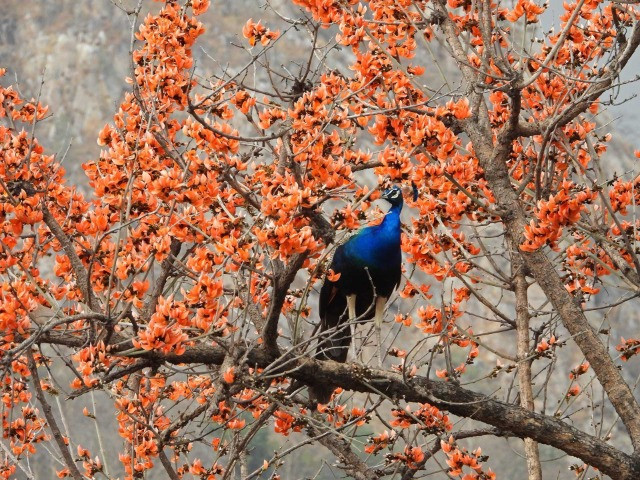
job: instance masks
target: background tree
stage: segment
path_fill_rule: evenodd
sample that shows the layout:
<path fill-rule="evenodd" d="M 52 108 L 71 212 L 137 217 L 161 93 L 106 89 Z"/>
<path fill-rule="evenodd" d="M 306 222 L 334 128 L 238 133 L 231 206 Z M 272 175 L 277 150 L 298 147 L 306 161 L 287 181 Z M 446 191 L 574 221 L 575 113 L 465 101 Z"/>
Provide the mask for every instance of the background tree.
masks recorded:
<path fill-rule="evenodd" d="M 293 1 L 302 9 L 297 17 L 280 14 L 279 26 L 248 20 L 242 31 L 245 67 L 231 70 L 208 58 L 205 70 L 194 64 L 193 48 L 205 29 L 199 18 L 209 6 L 208 0 L 123 6 L 132 23 L 130 88 L 112 121 L 98 133 L 103 154 L 83 166 L 93 190 L 89 199 L 65 182 L 61 162 L 36 142 L 36 127 L 49 116 L 39 97 L 26 102 L 15 86 L 0 89 L 1 273 L 3 463 L 0 475 L 35 478 L 28 460 L 39 449 L 59 456 L 58 476 L 76 478 L 270 478 L 286 471 L 289 454 L 309 443 L 319 443 L 335 456 L 334 467 L 353 478 L 494 478 L 480 449 L 486 436 L 523 438 L 529 478 L 543 478 L 538 444 L 549 445 L 578 459 L 572 468 L 578 476 L 639 477 L 640 414 L 636 398 L 638 331 L 617 312 L 639 295 L 640 263 L 637 257 L 637 174 L 611 171 L 603 160 L 610 137 L 599 122 L 603 106 L 640 41 L 637 9 L 626 2 L 580 1 L 565 5 L 559 31 L 538 40 L 537 23 L 545 5 L 526 0 L 508 6 L 485 1 Z M 345 364 L 315 361 L 316 294 L 333 249 L 350 231 L 381 215 L 372 205 L 381 187 L 392 183 L 418 187 L 403 237 L 406 282 L 387 315 L 384 368 L 372 368 L 377 351 L 371 325 L 358 325 L 352 360 Z M 82 446 L 59 411 L 61 394 L 77 403 L 98 394 L 108 397 L 117 414 L 85 408 L 86 425 L 101 423 L 95 446 Z M 277 66 L 271 58 L 301 31 L 309 40 L 304 62 Z M 325 384 L 341 386 L 327 406 L 309 402 L 307 387 Z M 262 452 L 257 441 L 266 429 L 297 439 Z M 104 428 L 117 430 L 123 441 L 117 461 L 100 435 Z M 446 74 L 445 61 L 457 69 L 458 75 Z M 143 6 L 152 12 L 139 22 Z"/>

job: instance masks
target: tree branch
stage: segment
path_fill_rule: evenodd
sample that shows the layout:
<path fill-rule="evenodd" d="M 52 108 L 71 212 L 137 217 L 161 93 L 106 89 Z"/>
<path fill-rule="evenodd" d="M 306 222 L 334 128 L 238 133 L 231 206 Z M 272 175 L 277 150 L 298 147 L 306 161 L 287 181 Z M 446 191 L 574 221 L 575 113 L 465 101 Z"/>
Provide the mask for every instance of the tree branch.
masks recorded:
<path fill-rule="evenodd" d="M 408 402 L 428 403 L 462 417 L 474 419 L 495 427 L 505 434 L 520 438 L 530 438 L 540 443 L 552 446 L 591 465 L 618 480 L 635 480 L 640 477 L 640 460 L 615 448 L 604 441 L 569 425 L 556 418 L 532 412 L 519 406 L 506 403 L 448 382 L 431 380 L 417 375 L 405 382 L 402 374 L 370 368 L 356 363 L 340 363 L 329 361 L 320 361 L 304 357 L 300 358 L 274 357 L 264 348 L 255 348 L 245 353 L 248 366 L 264 368 L 270 366 L 270 375 L 284 375 L 312 386 L 329 383 L 347 390 L 377 394 L 382 393 L 393 399 L 401 399 Z M 221 365 L 226 355 L 223 347 L 202 346 L 188 348 L 182 355 L 169 354 L 165 355 L 157 351 L 144 352 L 141 356 L 156 363 Z M 74 339 L 78 345 L 82 343 L 82 338 Z"/>
<path fill-rule="evenodd" d="M 381 477 L 364 462 L 360 458 L 351 448 L 348 442 L 344 438 L 334 434 L 327 429 L 321 429 L 319 426 L 309 425 L 308 428 L 313 436 L 318 437 L 318 442 L 324 446 L 334 454 L 344 465 L 344 470 L 347 475 L 357 480 L 375 480 Z"/>
<path fill-rule="evenodd" d="M 71 241 L 55 218 L 44 204 L 42 210 L 43 216 L 43 220 L 62 247 L 69 258 L 72 267 L 76 276 L 77 283 L 85 301 L 92 311 L 97 312 L 101 310 L 93 294 L 88 276 L 87 271 L 79 258 Z"/>
<path fill-rule="evenodd" d="M 160 274 L 155 283 L 153 291 L 145 304 L 142 316 L 143 321 L 148 322 L 155 311 L 159 298 L 162 294 L 167 280 L 173 267 L 173 262 L 172 258 L 177 256 L 181 247 L 181 242 L 175 238 L 171 239 L 170 251 L 170 255 L 163 261 Z"/>
<path fill-rule="evenodd" d="M 636 449 L 640 447 L 640 408 L 631 391 L 596 332 L 592 329 L 581 307 L 566 289 L 560 276 L 544 251 L 542 249 L 532 252 L 520 252 L 528 270 L 535 279 L 560 316 L 564 325 L 591 365 L 613 406 L 628 430 L 633 444 Z M 502 212 L 502 219 L 508 235 L 517 246 L 525 242 L 524 233 L 528 218 L 511 183 L 506 161 L 511 151 L 511 142 L 499 145 L 494 148 L 486 134 L 478 126 L 468 122 L 466 128 L 471 138 L 481 166 L 485 172 L 485 177 L 495 196 L 498 210 Z"/>
<path fill-rule="evenodd" d="M 274 354 L 278 352 L 277 342 L 278 332 L 278 323 L 280 315 L 289 287 L 295 278 L 296 274 L 302 266 L 307 257 L 307 253 L 300 253 L 293 256 L 282 272 L 274 272 L 274 281 L 269 310 L 262 336 L 265 345 L 268 350 Z"/>
<path fill-rule="evenodd" d="M 520 397 L 520 405 L 527 410 L 535 411 L 531 381 L 531 368 L 533 359 L 530 355 L 529 326 L 530 322 L 528 295 L 528 285 L 526 280 L 524 263 L 516 245 L 508 237 L 513 278 L 513 287 L 515 295 L 516 307 L 518 374 L 518 385 Z M 542 480 L 542 472 L 539 454 L 538 444 L 530 438 L 525 438 L 524 442 L 529 480 Z"/>
<path fill-rule="evenodd" d="M 40 384 L 40 380 L 32 350 L 27 350 L 28 366 L 31 374 L 36 396 L 43 410 L 44 415 L 66 465 L 75 480 L 83 480 L 83 476 L 77 468 L 58 425 L 49 404 L 46 399 Z"/>

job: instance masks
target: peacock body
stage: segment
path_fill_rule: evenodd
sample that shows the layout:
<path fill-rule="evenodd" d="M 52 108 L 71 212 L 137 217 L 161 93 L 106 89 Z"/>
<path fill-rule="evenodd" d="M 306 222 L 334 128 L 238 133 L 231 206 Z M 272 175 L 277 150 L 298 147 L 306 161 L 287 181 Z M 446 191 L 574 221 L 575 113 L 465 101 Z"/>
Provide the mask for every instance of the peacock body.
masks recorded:
<path fill-rule="evenodd" d="M 380 224 L 363 228 L 336 249 L 330 268 L 340 276 L 334 281 L 326 278 L 321 289 L 319 302 L 320 328 L 319 341 L 316 354 L 317 359 L 345 362 L 351 341 L 351 327 L 349 321 L 375 319 L 379 343 L 382 318 L 386 302 L 400 282 L 401 276 L 401 226 L 400 215 L 403 205 L 402 191 L 397 187 L 392 187 L 383 193 L 382 198 L 390 203 L 391 207 Z M 315 392 L 319 401 L 326 402 L 331 392 Z"/>

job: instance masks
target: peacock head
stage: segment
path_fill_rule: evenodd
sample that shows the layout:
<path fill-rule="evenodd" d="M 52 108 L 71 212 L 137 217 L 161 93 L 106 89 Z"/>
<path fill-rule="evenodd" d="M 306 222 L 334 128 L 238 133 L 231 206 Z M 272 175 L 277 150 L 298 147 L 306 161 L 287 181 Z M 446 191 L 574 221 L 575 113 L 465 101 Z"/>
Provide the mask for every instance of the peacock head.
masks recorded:
<path fill-rule="evenodd" d="M 382 193 L 381 198 L 386 200 L 393 206 L 403 206 L 403 196 L 401 188 L 397 186 L 393 186 Z"/>

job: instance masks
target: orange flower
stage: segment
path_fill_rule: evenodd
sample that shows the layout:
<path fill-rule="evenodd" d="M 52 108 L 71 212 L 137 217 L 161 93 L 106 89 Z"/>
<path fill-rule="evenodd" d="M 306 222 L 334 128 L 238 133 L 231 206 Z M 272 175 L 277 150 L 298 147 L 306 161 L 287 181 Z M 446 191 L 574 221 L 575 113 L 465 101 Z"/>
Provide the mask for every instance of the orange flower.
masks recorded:
<path fill-rule="evenodd" d="M 71 476 L 71 473 L 68 467 L 66 467 L 59 471 L 56 471 L 56 476 L 59 478 L 66 478 Z"/>
<path fill-rule="evenodd" d="M 242 32 L 244 37 L 248 39 L 250 45 L 254 46 L 258 40 L 263 46 L 268 45 L 272 39 L 273 40 L 279 37 L 280 33 L 279 31 L 272 31 L 260 24 L 260 20 L 257 24 L 251 19 L 249 19 L 243 28 Z"/>
<path fill-rule="evenodd" d="M 192 7 L 194 15 L 200 15 L 207 11 L 210 5 L 210 0 L 192 0 Z"/>
<path fill-rule="evenodd" d="M 335 273 L 331 268 L 327 274 L 327 280 L 329 280 L 331 282 L 337 282 L 339 279 L 341 275 L 341 273 Z"/>
<path fill-rule="evenodd" d="M 235 378 L 234 371 L 234 367 L 230 367 L 224 372 L 223 377 L 224 381 L 228 384 L 232 384 L 234 382 Z"/>
<path fill-rule="evenodd" d="M 568 391 L 566 395 L 566 398 L 572 397 L 578 395 L 580 391 L 580 387 L 577 385 L 573 385 Z"/>
<path fill-rule="evenodd" d="M 577 367 L 572 370 L 569 376 L 570 379 L 575 379 L 579 376 L 587 372 L 590 366 L 589 362 L 584 362 Z"/>
<path fill-rule="evenodd" d="M 519 0 L 515 7 L 511 12 L 506 15 L 506 19 L 511 22 L 516 22 L 521 16 L 525 15 L 528 23 L 534 23 L 538 21 L 538 15 L 544 12 L 547 6 L 540 6 L 530 0 Z"/>
<path fill-rule="evenodd" d="M 246 423 L 245 420 L 237 418 L 234 419 L 227 422 L 227 427 L 230 429 L 234 430 L 238 430 L 243 429 Z"/>
<path fill-rule="evenodd" d="M 379 451 L 385 448 L 392 442 L 395 437 L 395 431 L 389 432 L 385 430 L 383 433 L 375 437 L 371 437 L 368 442 L 372 444 L 365 447 L 365 452 L 371 454 L 375 454 Z"/>

